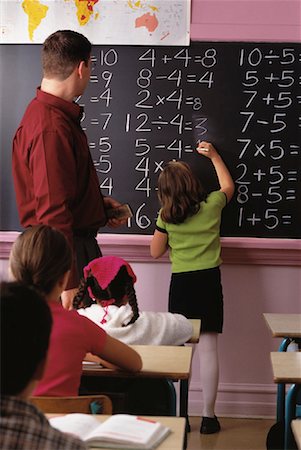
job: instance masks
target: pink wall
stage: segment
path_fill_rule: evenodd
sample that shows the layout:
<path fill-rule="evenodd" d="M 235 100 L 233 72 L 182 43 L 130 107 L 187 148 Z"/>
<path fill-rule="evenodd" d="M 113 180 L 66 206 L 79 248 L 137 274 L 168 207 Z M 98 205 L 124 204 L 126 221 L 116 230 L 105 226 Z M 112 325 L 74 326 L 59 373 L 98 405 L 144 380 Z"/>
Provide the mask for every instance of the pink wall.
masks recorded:
<path fill-rule="evenodd" d="M 234 1 L 228 0 L 192 0 L 191 37 L 192 40 L 216 41 L 260 41 L 301 42 L 301 4 L 300 0 L 238 0 Z"/>

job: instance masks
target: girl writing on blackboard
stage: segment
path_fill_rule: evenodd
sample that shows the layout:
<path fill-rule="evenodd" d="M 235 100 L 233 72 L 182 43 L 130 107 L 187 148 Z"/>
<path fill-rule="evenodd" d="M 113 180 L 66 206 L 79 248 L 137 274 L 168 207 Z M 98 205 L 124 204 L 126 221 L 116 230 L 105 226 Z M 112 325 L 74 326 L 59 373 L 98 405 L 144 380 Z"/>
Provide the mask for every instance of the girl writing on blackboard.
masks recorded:
<path fill-rule="evenodd" d="M 218 384 L 219 373 L 217 339 L 223 328 L 223 297 L 220 270 L 221 259 L 220 254 L 220 227 L 222 210 L 234 195 L 234 184 L 231 176 L 221 157 L 211 143 L 203 141 L 198 146 L 197 150 L 199 154 L 210 159 L 216 172 L 221 190 L 214 191 L 207 195 L 200 183 L 199 179 L 194 175 L 188 164 L 178 161 L 168 162 L 158 178 L 158 196 L 161 206 L 156 225 L 156 229 L 151 242 L 151 255 L 155 258 L 162 256 L 168 249 L 172 266 L 172 272 L 169 295 L 169 311 L 182 314 L 189 318 L 201 318 L 201 335 L 198 347 L 199 351 L 202 387 L 204 408 L 200 432 L 206 434 L 214 433 L 220 431 L 220 425 L 215 413 L 215 406 Z"/>
<path fill-rule="evenodd" d="M 128 262 L 118 256 L 104 256 L 93 260 L 84 268 L 84 275 L 78 293 L 73 300 L 73 307 L 78 310 L 78 313 L 88 318 L 104 329 L 112 336 L 128 344 L 155 345 L 181 345 L 190 339 L 193 331 L 191 322 L 183 315 L 166 312 L 139 312 L 134 284 L 136 280 L 136 276 Z M 87 290 L 94 303 L 84 309 L 84 300 Z"/>
<path fill-rule="evenodd" d="M 10 257 L 10 272 L 14 279 L 36 289 L 46 299 L 51 311 L 53 323 L 48 353 L 46 369 L 43 376 L 34 391 L 34 395 L 43 396 L 74 396 L 78 395 L 82 370 L 82 362 L 87 353 L 91 353 L 102 359 L 103 365 L 110 367 L 118 367 L 131 372 L 139 371 L 143 365 L 138 353 L 125 344 L 109 335 L 89 320 L 81 316 L 75 311 L 69 311 L 63 308 L 60 297 L 66 285 L 70 271 L 72 260 L 72 253 L 66 238 L 60 231 L 45 225 L 40 225 L 26 229 L 17 239 L 13 245 Z"/>

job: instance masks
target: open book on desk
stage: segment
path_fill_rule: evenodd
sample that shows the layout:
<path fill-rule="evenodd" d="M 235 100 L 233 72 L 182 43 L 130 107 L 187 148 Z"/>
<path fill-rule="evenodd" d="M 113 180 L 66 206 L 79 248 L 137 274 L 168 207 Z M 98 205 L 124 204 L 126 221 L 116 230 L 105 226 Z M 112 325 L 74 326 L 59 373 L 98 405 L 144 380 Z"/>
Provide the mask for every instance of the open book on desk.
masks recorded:
<path fill-rule="evenodd" d="M 62 416 L 50 418 L 51 425 L 61 431 L 75 435 L 83 440 L 90 447 L 124 449 L 151 449 L 156 448 L 159 444 L 172 430 L 159 422 L 155 421 L 150 418 L 144 418 L 134 415 L 120 414 L 112 415 L 101 424 L 93 415 L 86 414 L 75 413 Z"/>

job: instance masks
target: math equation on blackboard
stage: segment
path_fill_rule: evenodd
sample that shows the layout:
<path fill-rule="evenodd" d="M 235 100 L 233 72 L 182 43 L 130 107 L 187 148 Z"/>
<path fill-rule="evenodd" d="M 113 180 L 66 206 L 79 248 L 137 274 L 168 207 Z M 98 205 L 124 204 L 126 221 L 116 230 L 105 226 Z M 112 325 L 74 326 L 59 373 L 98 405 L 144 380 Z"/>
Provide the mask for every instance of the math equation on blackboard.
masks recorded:
<path fill-rule="evenodd" d="M 99 178 L 100 187 L 103 193 L 130 204 L 134 213 L 122 232 L 149 234 L 153 233 L 159 209 L 157 194 L 157 179 L 166 162 L 173 159 L 187 161 L 193 168 L 208 191 L 219 188 L 211 163 L 195 151 L 198 140 L 210 141 L 215 145 L 228 166 L 236 185 L 236 194 L 223 213 L 221 231 L 222 236 L 279 237 L 301 238 L 301 185 L 300 181 L 301 161 L 301 80 L 300 76 L 301 44 L 193 42 L 189 47 L 130 47 L 124 46 L 108 47 L 94 46 L 92 57 L 93 68 L 87 92 L 77 101 L 84 107 L 82 126 L 88 137 L 90 150 Z"/>

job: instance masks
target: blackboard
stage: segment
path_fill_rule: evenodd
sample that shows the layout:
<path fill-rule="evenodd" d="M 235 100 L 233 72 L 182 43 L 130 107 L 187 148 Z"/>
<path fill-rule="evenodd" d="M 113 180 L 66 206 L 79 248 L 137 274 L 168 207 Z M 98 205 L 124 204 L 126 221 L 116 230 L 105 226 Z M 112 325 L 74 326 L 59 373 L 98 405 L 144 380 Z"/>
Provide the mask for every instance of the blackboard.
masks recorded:
<path fill-rule="evenodd" d="M 157 177 L 165 161 L 173 159 L 182 159 L 190 163 L 209 190 L 217 188 L 217 181 L 210 162 L 194 152 L 198 139 L 212 141 L 229 167 L 236 184 L 236 194 L 223 215 L 222 236 L 285 238 L 301 238 L 300 132 L 301 122 L 300 62 L 301 58 L 301 45 L 294 43 L 193 42 L 189 47 L 93 46 L 93 69 L 89 85 L 84 95 L 77 100 L 85 109 L 82 125 L 88 136 L 90 149 L 99 177 L 102 192 L 131 205 L 134 215 L 127 226 L 114 230 L 108 228 L 101 231 L 108 232 L 139 234 L 149 234 L 153 232 L 159 206 L 156 193 Z M 12 137 L 28 102 L 33 96 L 41 78 L 39 45 L 0 45 L 1 70 L 0 89 L 1 113 L 1 230 L 20 230 L 15 204 L 10 165 Z"/>

